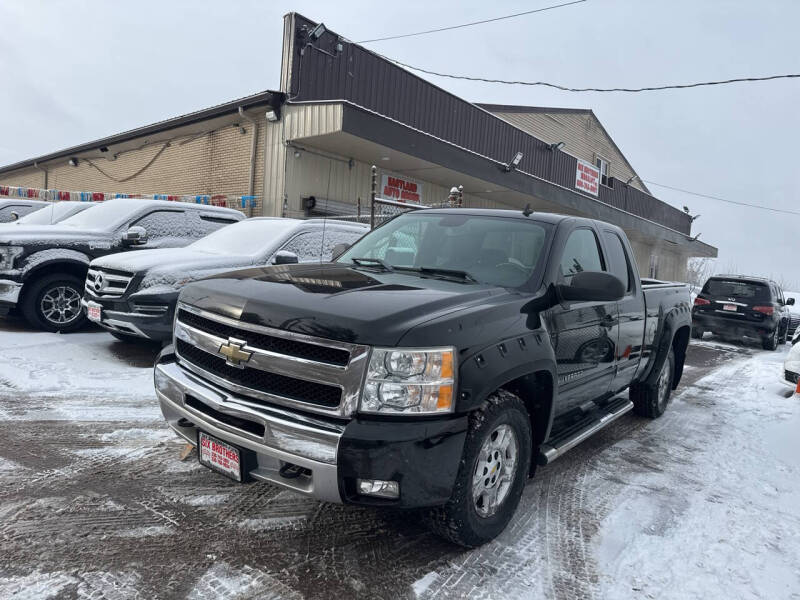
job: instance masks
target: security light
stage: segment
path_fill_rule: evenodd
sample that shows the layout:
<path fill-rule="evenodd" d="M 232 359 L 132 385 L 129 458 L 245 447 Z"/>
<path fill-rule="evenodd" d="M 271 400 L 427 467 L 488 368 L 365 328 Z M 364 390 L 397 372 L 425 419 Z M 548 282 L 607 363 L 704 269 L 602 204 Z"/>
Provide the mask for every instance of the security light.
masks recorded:
<path fill-rule="evenodd" d="M 78 165 L 78 159 L 75 157 L 71 157 L 68 162 L 69 165 L 75 167 L 79 166 Z"/>
<path fill-rule="evenodd" d="M 561 141 L 562 142 L 553 143 L 548 146 L 551 151 L 555 151 L 560 150 L 565 146 L 565 142 Z"/>
<path fill-rule="evenodd" d="M 279 110 L 276 108 L 271 108 L 266 111 L 266 119 L 271 122 L 275 122 L 279 120 L 279 115 L 280 117 Z"/>
<path fill-rule="evenodd" d="M 502 169 L 506 172 L 509 172 L 516 169 L 519 165 L 524 155 L 522 152 L 517 152 L 512 160 L 510 164 L 502 165 Z"/>
<path fill-rule="evenodd" d="M 322 23 L 320 23 L 309 32 L 309 38 L 311 41 L 315 41 L 319 39 L 323 35 L 324 35 L 327 30 L 326 26 Z"/>
<path fill-rule="evenodd" d="M 690 211 L 688 207 L 684 205 L 683 207 L 683 211 L 687 214 L 689 214 Z"/>
<path fill-rule="evenodd" d="M 629 185 L 632 181 L 636 179 L 640 179 L 638 175 L 633 175 L 633 176 L 629 178 L 626 182 L 626 185 Z"/>

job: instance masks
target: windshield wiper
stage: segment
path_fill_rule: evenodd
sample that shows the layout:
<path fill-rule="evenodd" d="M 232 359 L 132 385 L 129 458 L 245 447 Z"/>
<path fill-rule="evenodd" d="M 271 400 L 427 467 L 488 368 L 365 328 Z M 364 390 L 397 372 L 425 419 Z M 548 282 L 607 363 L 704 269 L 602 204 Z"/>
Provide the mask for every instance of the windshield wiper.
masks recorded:
<path fill-rule="evenodd" d="M 478 281 L 467 272 L 462 270 L 442 268 L 432 267 L 402 267 L 398 266 L 394 269 L 412 271 L 425 275 L 439 276 L 459 279 L 470 282 L 476 282 Z"/>
<path fill-rule="evenodd" d="M 384 271 L 391 272 L 394 270 L 393 267 L 384 262 L 382 259 L 376 258 L 369 258 L 365 257 L 357 258 L 355 257 L 350 260 L 358 266 L 377 266 L 381 267 Z"/>

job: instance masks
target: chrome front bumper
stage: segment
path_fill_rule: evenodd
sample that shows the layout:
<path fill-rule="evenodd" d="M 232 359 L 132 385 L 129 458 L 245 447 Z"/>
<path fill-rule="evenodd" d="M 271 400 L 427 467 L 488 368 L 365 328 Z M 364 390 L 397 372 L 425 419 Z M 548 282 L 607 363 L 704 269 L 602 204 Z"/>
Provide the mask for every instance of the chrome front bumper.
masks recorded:
<path fill-rule="evenodd" d="M 172 428 L 191 444 L 197 444 L 197 431 L 201 430 L 236 446 L 253 451 L 256 455 L 258 465 L 248 473 L 254 479 L 265 481 L 329 502 L 342 502 L 338 481 L 337 456 L 340 439 L 345 428 L 341 426 L 287 412 L 280 408 L 268 409 L 249 402 L 246 398 L 232 394 L 183 369 L 175 362 L 156 364 L 154 375 L 156 391 L 164 417 Z M 212 416 L 213 412 L 258 424 L 264 427 L 263 437 L 223 422 Z M 280 474 L 281 468 L 288 464 L 308 469 L 299 476 L 288 478 Z M 187 395 L 192 398 L 193 407 L 186 404 Z"/>
<path fill-rule="evenodd" d="M 0 302 L 16 305 L 18 302 L 23 285 L 22 283 L 9 280 L 0 280 Z"/>

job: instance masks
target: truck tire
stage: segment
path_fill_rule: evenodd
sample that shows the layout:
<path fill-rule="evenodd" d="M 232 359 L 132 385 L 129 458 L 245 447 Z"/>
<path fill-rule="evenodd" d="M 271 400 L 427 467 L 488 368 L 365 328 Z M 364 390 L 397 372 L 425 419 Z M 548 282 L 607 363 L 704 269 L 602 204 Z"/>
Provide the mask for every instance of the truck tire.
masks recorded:
<path fill-rule="evenodd" d="M 762 339 L 762 345 L 763 349 L 769 351 L 773 351 L 777 349 L 779 344 L 779 340 L 780 334 L 779 332 L 780 326 L 777 324 L 775 330 L 768 336 Z"/>
<path fill-rule="evenodd" d="M 636 383 L 631 385 L 629 395 L 634 405 L 633 412 L 640 416 L 650 418 L 658 418 L 665 412 L 671 395 L 675 361 L 674 351 L 671 347 L 658 377 L 654 383 Z"/>
<path fill-rule="evenodd" d="M 30 324 L 45 330 L 64 333 L 77 330 L 87 322 L 80 302 L 83 290 L 84 282 L 73 276 L 66 274 L 51 274 L 29 283 L 30 288 L 26 291 L 22 306 L 23 314 Z"/>
<path fill-rule="evenodd" d="M 427 515 L 427 524 L 434 533 L 456 544 L 466 547 L 477 547 L 493 539 L 504 530 L 516 510 L 529 473 L 532 450 L 532 435 L 529 414 L 520 398 L 502 388 L 491 395 L 484 406 L 471 414 L 461 462 L 451 498 L 444 506 L 434 508 Z"/>

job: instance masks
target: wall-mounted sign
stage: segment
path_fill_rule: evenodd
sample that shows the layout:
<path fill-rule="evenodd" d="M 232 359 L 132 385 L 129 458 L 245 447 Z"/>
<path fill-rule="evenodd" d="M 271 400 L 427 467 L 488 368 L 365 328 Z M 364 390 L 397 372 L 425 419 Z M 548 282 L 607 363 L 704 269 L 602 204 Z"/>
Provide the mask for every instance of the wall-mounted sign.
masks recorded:
<path fill-rule="evenodd" d="M 598 168 L 587 162 L 579 159 L 577 162 L 575 186 L 577 189 L 588 193 L 594 196 L 598 196 L 599 188 L 600 172 Z"/>
<path fill-rule="evenodd" d="M 422 204 L 422 185 L 413 179 L 384 174 L 382 175 L 381 198 L 407 203 L 418 204 Z"/>

